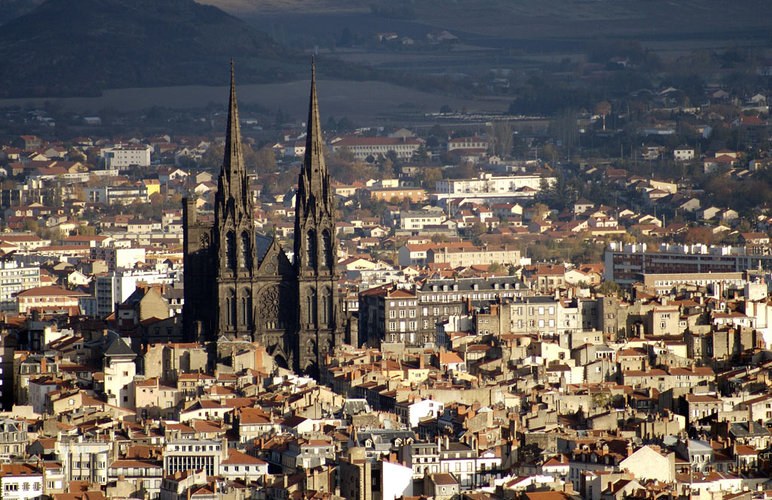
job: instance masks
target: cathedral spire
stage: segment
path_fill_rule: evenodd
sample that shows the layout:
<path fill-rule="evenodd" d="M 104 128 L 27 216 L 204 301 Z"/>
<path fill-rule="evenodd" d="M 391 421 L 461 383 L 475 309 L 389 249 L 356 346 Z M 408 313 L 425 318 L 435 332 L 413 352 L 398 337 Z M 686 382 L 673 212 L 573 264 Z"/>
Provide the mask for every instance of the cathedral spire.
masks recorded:
<path fill-rule="evenodd" d="M 301 183 L 304 180 L 306 193 L 311 194 L 320 200 L 323 196 L 324 187 L 327 175 L 327 171 L 324 159 L 324 144 L 322 136 L 319 114 L 319 109 L 316 85 L 315 70 L 315 62 L 312 58 L 312 68 L 310 102 L 307 126 L 306 146 Z"/>
<path fill-rule="evenodd" d="M 224 168 L 228 167 L 229 180 L 233 180 L 233 173 L 243 169 L 243 160 L 241 148 L 241 141 L 240 126 L 236 93 L 234 63 L 231 59 L 231 70 L 230 93 L 228 117 L 226 141 L 225 147 Z"/>
<path fill-rule="evenodd" d="M 248 179 L 242 155 L 240 126 L 235 81 L 234 63 L 231 59 L 231 72 L 230 93 L 223 165 L 219 176 L 216 209 L 225 216 L 231 216 L 236 218 L 249 213 L 250 202 L 248 184 Z"/>

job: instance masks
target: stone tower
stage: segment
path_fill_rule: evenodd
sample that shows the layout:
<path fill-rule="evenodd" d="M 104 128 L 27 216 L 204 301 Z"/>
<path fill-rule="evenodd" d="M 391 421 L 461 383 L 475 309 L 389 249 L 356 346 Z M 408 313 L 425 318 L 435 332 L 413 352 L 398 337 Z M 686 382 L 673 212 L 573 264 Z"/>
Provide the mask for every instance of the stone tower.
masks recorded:
<path fill-rule="evenodd" d="M 215 212 L 214 249 L 217 263 L 215 279 L 217 288 L 218 304 L 216 320 L 218 333 L 229 338 L 251 339 L 253 332 L 252 290 L 255 241 L 255 235 L 252 200 L 249 187 L 249 181 L 242 155 L 240 127 L 233 68 L 231 64 L 231 81 L 227 130 L 226 134 L 223 165 L 218 178 L 218 187 L 214 203 Z"/>
<path fill-rule="evenodd" d="M 314 66 L 312 66 L 311 90 L 304 161 L 299 176 L 295 216 L 294 258 L 297 275 L 298 301 L 298 333 L 300 348 L 298 361 L 301 370 L 311 373 L 318 370 L 322 361 L 321 356 L 340 342 L 342 329 L 336 279 L 337 247 L 335 239 L 335 201 L 330 185 L 330 179 L 324 158 L 324 144 L 322 140 Z"/>

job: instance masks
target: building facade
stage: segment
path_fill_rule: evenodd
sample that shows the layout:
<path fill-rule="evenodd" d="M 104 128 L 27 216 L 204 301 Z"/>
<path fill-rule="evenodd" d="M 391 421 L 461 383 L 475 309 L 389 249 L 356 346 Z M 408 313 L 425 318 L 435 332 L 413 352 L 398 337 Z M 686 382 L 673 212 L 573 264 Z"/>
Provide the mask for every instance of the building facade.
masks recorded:
<path fill-rule="evenodd" d="M 694 245 L 677 245 L 663 244 L 653 250 L 648 248 L 645 243 L 624 245 L 613 241 L 605 251 L 605 281 L 614 281 L 624 287 L 628 287 L 637 282 L 644 282 L 644 274 L 702 274 L 721 273 L 722 277 L 729 273 L 736 273 L 759 268 L 768 270 L 772 269 L 772 255 L 757 255 L 749 252 L 743 247 L 717 247 L 700 244 Z M 711 280 L 709 275 L 704 280 Z"/>
<path fill-rule="evenodd" d="M 197 219 L 194 199 L 185 199 L 183 208 L 185 305 L 184 310 L 186 334 L 190 340 L 208 341 L 241 339 L 258 341 L 267 347 L 278 363 L 311 374 L 316 374 L 324 354 L 342 341 L 343 321 L 335 273 L 337 258 L 335 231 L 335 200 L 324 158 L 315 79 L 312 75 L 311 94 L 305 156 L 299 179 L 295 213 L 294 262 L 291 262 L 277 241 L 255 232 L 253 202 L 243 158 L 235 87 L 232 74 L 229 111 L 224 160 L 215 197 L 215 220 L 211 224 Z M 226 356 L 221 350 L 218 343 L 218 356 Z"/>

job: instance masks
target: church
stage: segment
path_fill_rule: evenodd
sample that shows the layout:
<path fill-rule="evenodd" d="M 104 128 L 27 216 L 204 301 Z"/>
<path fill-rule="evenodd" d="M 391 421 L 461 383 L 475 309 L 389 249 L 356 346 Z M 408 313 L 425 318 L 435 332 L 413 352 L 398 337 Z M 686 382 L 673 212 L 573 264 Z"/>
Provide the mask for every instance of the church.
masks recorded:
<path fill-rule="evenodd" d="M 316 377 L 326 354 L 343 341 L 344 323 L 336 279 L 337 248 L 335 229 L 335 200 L 325 164 L 314 69 L 312 73 L 305 156 L 299 175 L 295 216 L 293 260 L 289 259 L 277 239 L 255 232 L 253 202 L 243 158 L 234 73 L 231 66 L 230 96 L 224 156 L 214 203 L 214 221 L 206 221 L 198 217 L 194 199 L 183 199 L 184 266 L 184 329 L 188 340 L 220 345 L 236 341 L 258 341 L 273 355 L 276 363 Z"/>

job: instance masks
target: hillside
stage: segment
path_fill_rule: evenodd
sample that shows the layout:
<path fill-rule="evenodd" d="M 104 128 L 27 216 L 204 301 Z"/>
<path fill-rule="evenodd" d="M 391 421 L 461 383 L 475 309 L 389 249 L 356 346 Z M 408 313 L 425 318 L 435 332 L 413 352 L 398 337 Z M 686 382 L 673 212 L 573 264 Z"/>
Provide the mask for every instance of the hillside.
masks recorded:
<path fill-rule="evenodd" d="M 289 26 L 293 18 L 309 14 L 317 16 L 315 33 L 325 28 L 340 29 L 337 25 L 346 23 L 355 32 L 367 31 L 364 26 L 378 19 L 383 25 L 375 30 L 389 30 L 389 22 L 396 19 L 436 28 L 446 29 L 473 35 L 467 42 L 488 39 L 497 47 L 507 40 L 594 39 L 598 37 L 614 37 L 663 40 L 679 40 L 685 38 L 713 39 L 728 36 L 733 39 L 744 39 L 751 34 L 766 41 L 769 33 L 769 17 L 772 13 L 772 3 L 767 0 L 745 0 L 728 3 L 724 0 L 649 0 L 643 1 L 625 0 L 421 0 L 373 0 L 366 2 L 351 0 L 196 0 L 200 3 L 213 5 L 247 20 L 280 16 Z"/>
<path fill-rule="evenodd" d="M 30 12 L 7 23 L 0 30 L 0 97 L 84 95 L 97 95 L 102 89 L 195 84 L 223 84 L 230 57 L 236 58 L 240 81 L 254 83 L 284 81 L 307 74 L 308 58 L 284 50 L 263 33 L 215 7 L 199 4 L 191 0 L 48 0 Z"/>

